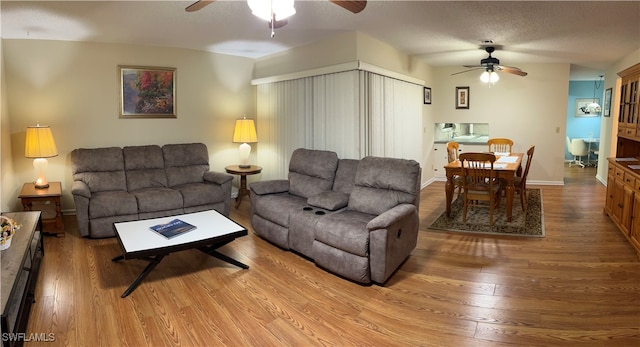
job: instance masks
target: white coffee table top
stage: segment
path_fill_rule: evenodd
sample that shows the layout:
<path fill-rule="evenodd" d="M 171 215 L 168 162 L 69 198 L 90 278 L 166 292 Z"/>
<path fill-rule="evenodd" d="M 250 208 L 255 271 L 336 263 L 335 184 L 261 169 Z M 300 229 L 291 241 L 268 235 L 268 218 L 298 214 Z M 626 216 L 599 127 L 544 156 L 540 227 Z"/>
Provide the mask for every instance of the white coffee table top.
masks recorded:
<path fill-rule="evenodd" d="M 168 248 L 197 242 L 243 231 L 246 232 L 246 229 L 227 217 L 214 210 L 207 210 L 207 211 L 157 218 L 135 221 L 114 223 L 114 228 L 124 250 L 126 255 L 132 253 L 157 249 Z M 159 224 L 168 222 L 177 218 L 196 226 L 196 229 L 170 239 L 158 234 L 150 229 L 150 227 Z"/>

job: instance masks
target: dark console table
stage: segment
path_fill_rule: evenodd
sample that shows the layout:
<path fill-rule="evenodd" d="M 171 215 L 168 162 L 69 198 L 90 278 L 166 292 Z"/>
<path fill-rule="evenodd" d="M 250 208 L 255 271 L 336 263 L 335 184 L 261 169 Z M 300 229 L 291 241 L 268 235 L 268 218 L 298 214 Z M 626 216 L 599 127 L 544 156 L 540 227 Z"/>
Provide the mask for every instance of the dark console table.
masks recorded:
<path fill-rule="evenodd" d="M 20 333 L 25 333 L 31 306 L 35 299 L 35 287 L 40 264 L 45 252 L 41 235 L 42 228 L 41 211 L 36 211 L 25 212 L 3 213 L 2 215 L 15 220 L 22 227 L 12 236 L 11 245 L 8 249 L 1 251 L 1 307 L 2 311 L 1 322 L 1 337 L 2 346 L 21 346 L 24 342 L 24 334 L 21 338 Z"/>

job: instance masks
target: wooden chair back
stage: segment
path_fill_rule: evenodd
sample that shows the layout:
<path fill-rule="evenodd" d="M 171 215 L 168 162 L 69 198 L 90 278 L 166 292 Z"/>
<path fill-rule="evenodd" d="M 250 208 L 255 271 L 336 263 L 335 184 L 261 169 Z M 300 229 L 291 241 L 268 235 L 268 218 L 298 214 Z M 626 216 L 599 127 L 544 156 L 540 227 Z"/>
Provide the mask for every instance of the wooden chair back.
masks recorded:
<path fill-rule="evenodd" d="M 500 198 L 500 182 L 496 179 L 496 175 L 494 169 L 495 155 L 491 153 L 477 153 L 467 152 L 460 154 L 459 158 L 462 165 L 462 180 L 464 200 L 463 223 L 466 223 L 467 210 L 469 206 L 476 206 L 489 207 L 490 211 L 490 223 L 493 224 L 493 212 L 495 207 L 499 204 Z M 479 202 L 487 201 L 489 205 L 484 205 Z"/>
<path fill-rule="evenodd" d="M 448 162 L 450 163 L 454 161 L 458 160 L 459 152 L 459 146 L 458 142 L 457 142 L 451 141 L 453 142 L 449 142 L 445 145 L 447 146 Z"/>
<path fill-rule="evenodd" d="M 511 153 L 512 151 L 513 144 L 513 140 L 506 138 L 492 138 L 487 141 L 489 152 L 506 152 Z"/>

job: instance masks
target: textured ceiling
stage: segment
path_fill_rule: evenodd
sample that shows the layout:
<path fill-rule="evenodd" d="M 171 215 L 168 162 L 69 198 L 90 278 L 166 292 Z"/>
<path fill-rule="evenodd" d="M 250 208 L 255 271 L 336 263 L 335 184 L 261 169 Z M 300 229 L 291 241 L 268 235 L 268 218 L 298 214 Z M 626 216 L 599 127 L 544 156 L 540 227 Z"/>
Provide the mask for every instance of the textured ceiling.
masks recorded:
<path fill-rule="evenodd" d="M 186 48 L 257 58 L 309 43 L 347 31 L 359 31 L 385 42 L 434 66 L 447 66 L 479 63 L 487 54 L 479 48 L 482 39 L 492 39 L 500 48 L 494 55 L 505 65 L 516 66 L 520 63 L 572 63 L 572 79 L 595 79 L 609 64 L 640 48 L 640 1 L 613 2 L 609 1 L 566 2 L 546 1 L 536 2 L 514 1 L 369 1 L 367 7 L 360 14 L 353 14 L 325 0 L 307 1 L 296 0 L 297 14 L 290 18 L 287 26 L 276 30 L 276 36 L 271 38 L 267 23 L 253 16 L 244 0 L 218 0 L 194 13 L 188 13 L 183 9 L 194 1 L 2 1 L 0 5 L 1 35 L 7 39 L 36 39 L 69 40 L 153 45 Z"/>

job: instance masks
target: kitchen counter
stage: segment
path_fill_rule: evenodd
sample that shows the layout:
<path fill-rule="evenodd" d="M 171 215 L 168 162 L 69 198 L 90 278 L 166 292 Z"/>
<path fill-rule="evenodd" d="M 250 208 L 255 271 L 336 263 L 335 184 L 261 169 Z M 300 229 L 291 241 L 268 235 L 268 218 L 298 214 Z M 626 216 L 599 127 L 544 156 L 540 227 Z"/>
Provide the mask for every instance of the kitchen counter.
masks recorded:
<path fill-rule="evenodd" d="M 459 136 L 453 137 L 447 140 L 435 140 L 434 143 L 444 144 L 448 142 L 453 141 L 463 144 L 482 145 L 486 145 L 488 140 L 489 136 L 485 135 L 463 135 Z"/>

